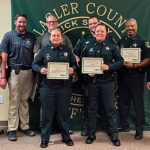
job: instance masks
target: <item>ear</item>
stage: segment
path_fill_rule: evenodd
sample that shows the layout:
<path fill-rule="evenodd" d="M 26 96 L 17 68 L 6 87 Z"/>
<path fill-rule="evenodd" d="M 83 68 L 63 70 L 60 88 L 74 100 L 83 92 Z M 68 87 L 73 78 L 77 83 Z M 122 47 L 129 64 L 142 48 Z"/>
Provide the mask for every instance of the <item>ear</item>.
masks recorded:
<path fill-rule="evenodd" d="M 14 24 L 16 25 L 16 20 L 14 20 Z"/>

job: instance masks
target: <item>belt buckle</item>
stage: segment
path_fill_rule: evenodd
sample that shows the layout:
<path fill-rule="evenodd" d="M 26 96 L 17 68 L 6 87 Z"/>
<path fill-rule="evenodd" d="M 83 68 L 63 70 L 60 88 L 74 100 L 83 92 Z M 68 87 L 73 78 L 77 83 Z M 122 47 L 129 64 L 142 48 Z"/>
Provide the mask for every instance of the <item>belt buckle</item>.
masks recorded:
<path fill-rule="evenodd" d="M 13 70 L 15 70 L 15 74 L 19 74 L 20 70 L 21 69 L 17 67 Z"/>

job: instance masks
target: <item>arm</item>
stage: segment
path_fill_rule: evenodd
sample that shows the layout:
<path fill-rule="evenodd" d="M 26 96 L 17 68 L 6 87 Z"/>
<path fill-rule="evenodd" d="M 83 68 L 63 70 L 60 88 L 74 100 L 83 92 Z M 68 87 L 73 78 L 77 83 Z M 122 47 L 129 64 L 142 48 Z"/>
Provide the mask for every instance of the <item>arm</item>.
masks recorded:
<path fill-rule="evenodd" d="M 106 66 L 103 67 L 107 69 L 105 70 L 117 70 L 122 67 L 124 61 L 121 55 L 117 46 L 115 45 L 114 44 L 112 52 L 113 58 L 111 58 L 115 60 L 111 62 L 113 63 L 108 64 L 108 67 Z"/>
<path fill-rule="evenodd" d="M 43 74 L 47 74 L 46 70 L 47 71 L 46 69 L 48 69 L 44 67 L 40 67 L 44 65 L 44 59 L 42 53 L 44 52 L 40 51 L 37 55 L 33 61 L 32 66 L 32 68 L 35 72 Z"/>
<path fill-rule="evenodd" d="M 69 74 L 73 74 L 75 71 L 77 67 L 76 59 L 75 56 L 72 51 L 69 51 L 70 55 L 70 63 Z"/>
<path fill-rule="evenodd" d="M 5 89 L 7 84 L 6 75 L 6 66 L 7 62 L 8 54 L 4 52 L 2 52 L 2 56 L 1 69 L 1 73 L 0 84 L 1 88 Z"/>
<path fill-rule="evenodd" d="M 125 62 L 124 66 L 127 68 L 139 68 L 146 67 L 149 63 L 150 65 L 150 58 L 146 58 L 144 59 L 139 63 L 135 64 L 134 64 L 130 62 Z"/>

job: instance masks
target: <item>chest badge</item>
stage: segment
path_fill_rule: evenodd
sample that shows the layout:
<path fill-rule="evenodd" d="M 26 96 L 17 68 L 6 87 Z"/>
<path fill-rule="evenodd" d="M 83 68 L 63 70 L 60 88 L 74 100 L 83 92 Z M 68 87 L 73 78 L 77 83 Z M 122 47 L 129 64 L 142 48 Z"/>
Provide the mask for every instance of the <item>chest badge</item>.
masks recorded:
<path fill-rule="evenodd" d="M 137 47 L 137 43 L 135 43 L 134 42 L 133 47 Z"/>
<path fill-rule="evenodd" d="M 108 52 L 110 49 L 110 47 L 105 47 L 105 48 Z"/>
<path fill-rule="evenodd" d="M 68 55 L 68 53 L 66 52 L 64 52 L 64 56 L 67 57 Z"/>

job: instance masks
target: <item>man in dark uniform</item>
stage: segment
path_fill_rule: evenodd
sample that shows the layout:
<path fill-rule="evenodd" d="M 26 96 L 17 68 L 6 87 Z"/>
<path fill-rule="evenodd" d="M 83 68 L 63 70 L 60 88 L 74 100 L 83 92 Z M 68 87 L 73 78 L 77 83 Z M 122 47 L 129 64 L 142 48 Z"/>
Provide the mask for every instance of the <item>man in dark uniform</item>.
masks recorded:
<path fill-rule="evenodd" d="M 29 136 L 34 136 L 35 134 L 34 132 L 29 130 L 29 112 L 28 99 L 30 95 L 32 89 L 33 81 L 33 77 L 31 65 L 33 60 L 33 52 L 34 44 L 36 39 L 34 35 L 34 34 L 31 33 L 26 31 L 27 18 L 26 15 L 22 14 L 17 14 L 14 21 L 15 25 L 15 30 L 6 33 L 4 36 L 0 46 L 0 50 L 2 53 L 1 74 L 1 81 L 0 83 L 2 88 L 6 88 L 7 81 L 6 78 L 6 63 L 8 67 L 7 73 L 8 75 L 7 80 L 8 78 L 9 94 L 9 104 L 8 125 L 8 139 L 11 141 L 15 141 L 17 140 L 16 133 L 20 122 L 20 128 Z"/>
<path fill-rule="evenodd" d="M 113 72 L 120 68 L 123 64 L 123 58 L 122 58 L 118 49 L 116 45 L 111 42 L 107 39 L 106 38 L 107 35 L 106 26 L 102 24 L 101 24 L 96 27 L 95 34 L 95 36 L 97 41 L 90 46 L 92 47 L 90 47 L 84 51 L 82 56 L 85 57 L 89 57 L 102 58 L 104 63 L 100 66 L 100 69 L 104 72 L 101 74 L 97 74 L 89 73 L 88 76 L 88 107 L 87 105 L 88 111 L 88 136 L 85 143 L 89 144 L 93 143 L 93 142 L 96 138 L 95 134 L 96 130 L 96 122 L 97 118 L 96 116 L 99 106 L 99 102 L 102 101 L 106 115 L 108 123 L 109 133 L 111 140 L 114 146 L 120 146 L 120 141 L 118 137 L 118 132 L 117 125 L 118 127 L 117 120 L 117 114 L 114 101 L 114 83 Z"/>
<path fill-rule="evenodd" d="M 64 62 L 69 64 L 69 69 L 68 71 L 69 75 L 73 74 L 76 66 L 76 63 L 75 58 L 72 51 L 68 47 L 61 44 L 62 40 L 62 36 L 60 30 L 56 28 L 55 28 L 50 31 L 50 44 L 45 47 L 38 53 L 33 62 L 33 67 L 32 65 L 33 70 L 43 75 L 43 79 L 40 85 L 40 93 L 42 112 L 42 117 L 41 138 L 41 148 L 46 148 L 48 145 L 49 140 L 51 131 L 52 122 L 53 122 L 54 115 L 56 112 L 56 116 L 62 137 L 64 143 L 65 143 L 69 146 L 73 146 L 73 142 L 70 137 L 69 130 L 69 125 L 68 121 L 69 117 L 69 106 L 71 98 L 72 92 L 71 83 L 72 85 L 72 78 L 73 77 L 69 76 L 69 79 L 63 80 L 65 79 L 48 79 L 46 75 L 47 75 L 48 71 L 48 62 L 57 62 L 61 63 Z"/>
<path fill-rule="evenodd" d="M 125 26 L 125 28 L 127 35 L 120 40 L 118 44 L 120 48 L 140 48 L 141 50 L 141 62 L 139 63 L 125 62 L 123 67 L 119 70 L 118 75 L 119 95 L 119 101 L 120 107 L 119 105 L 120 113 L 120 125 L 119 130 L 122 131 L 129 131 L 129 121 L 128 123 L 129 111 L 130 105 L 132 100 L 135 112 L 135 124 L 136 130 L 135 139 L 140 141 L 143 137 L 143 126 L 145 121 L 144 108 L 144 99 L 143 101 L 144 88 L 145 72 L 146 68 L 150 61 L 150 46 L 149 42 L 145 41 L 141 36 L 137 35 L 137 30 L 138 28 L 137 23 L 135 19 L 131 18 L 132 19 L 127 20 Z"/>

